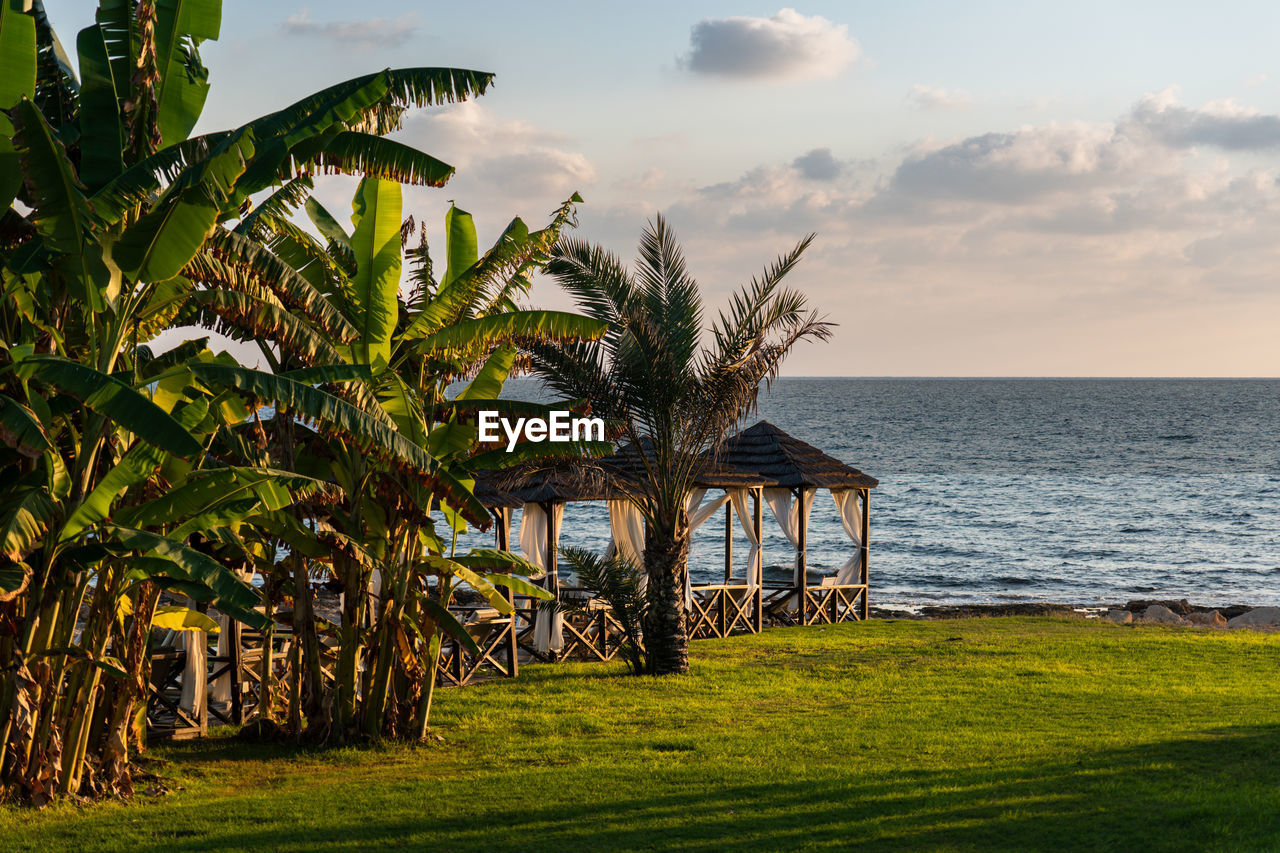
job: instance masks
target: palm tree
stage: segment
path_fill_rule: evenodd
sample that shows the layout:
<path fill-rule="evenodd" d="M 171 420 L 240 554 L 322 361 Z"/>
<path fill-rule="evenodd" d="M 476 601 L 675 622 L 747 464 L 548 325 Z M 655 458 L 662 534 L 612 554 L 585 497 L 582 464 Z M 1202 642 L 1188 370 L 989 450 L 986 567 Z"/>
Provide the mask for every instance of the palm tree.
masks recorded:
<path fill-rule="evenodd" d="M 701 453 L 717 446 L 735 424 L 755 407 L 761 382 L 772 381 L 788 353 L 801 341 L 827 339 L 833 326 L 808 309 L 805 295 L 779 286 L 814 238 L 809 235 L 730 298 L 729 305 L 705 331 L 700 287 L 687 271 L 682 249 L 661 215 L 643 233 L 634 271 L 628 271 L 615 255 L 578 239 L 563 239 L 547 269 L 576 299 L 582 312 L 609 324 L 601 340 L 532 346 L 534 369 L 554 391 L 571 398 L 587 398 L 597 415 L 619 422 L 631 446 L 647 448 L 640 456 L 643 472 L 631 498 L 647 522 L 644 562 L 648 581 L 644 637 L 649 671 L 655 674 L 681 673 L 688 669 L 683 587 L 687 571 L 689 536 L 686 501 L 693 487 Z"/>

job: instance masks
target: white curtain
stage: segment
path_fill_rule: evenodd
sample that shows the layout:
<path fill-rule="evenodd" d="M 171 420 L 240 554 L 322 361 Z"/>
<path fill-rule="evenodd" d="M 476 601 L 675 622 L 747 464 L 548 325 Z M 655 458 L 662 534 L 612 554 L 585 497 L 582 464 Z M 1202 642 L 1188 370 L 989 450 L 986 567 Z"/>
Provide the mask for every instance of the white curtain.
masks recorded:
<path fill-rule="evenodd" d="M 231 682 L 230 669 L 228 669 L 208 684 L 208 697 L 210 701 L 226 704 L 230 704 L 231 692 Z M 224 614 L 220 614 L 215 618 L 220 628 L 216 649 L 216 657 L 227 657 L 230 653 L 230 634 L 231 620 Z M 255 570 L 236 572 L 241 580 L 251 585 L 255 576 Z"/>
<path fill-rule="evenodd" d="M 548 552 L 548 517 L 540 504 L 526 503 L 523 508 L 519 536 L 520 547 L 523 555 L 546 572 L 551 564 Z M 563 648 L 563 615 L 558 611 L 549 614 L 535 601 L 534 632 L 534 647 L 540 652 L 558 651 Z M 564 503 L 556 503 L 552 505 L 555 537 L 552 547 L 557 547 L 562 524 Z M 551 578 L 547 578 L 545 584 L 549 589 L 552 585 Z"/>
<path fill-rule="evenodd" d="M 797 503 L 790 489 L 763 489 L 763 496 L 788 541 L 796 551 L 796 560 L 798 564 L 799 534 L 802 526 L 807 528 L 812 503 L 810 499 Z M 800 592 L 798 591 L 790 597 L 788 607 L 798 609 L 800 602 Z M 800 513 L 800 503 L 804 504 L 805 511 L 802 519 Z M 813 490 L 804 490 L 806 494 Z"/>
<path fill-rule="evenodd" d="M 749 598 L 762 583 L 762 553 L 760 536 L 755 529 L 754 518 L 749 509 L 747 502 L 748 489 L 734 489 L 730 494 L 735 511 L 751 547 L 748 558 L 747 569 L 747 581 L 748 589 L 745 594 Z"/>
<path fill-rule="evenodd" d="M 862 511 L 857 490 L 832 490 L 831 494 L 841 518 L 845 532 L 853 542 L 854 548 L 852 555 L 839 569 L 835 578 L 838 585 L 859 583 L 862 557 Z"/>
<path fill-rule="evenodd" d="M 708 490 L 699 488 L 691 491 L 687 497 L 686 504 L 686 513 L 688 520 L 690 537 L 699 527 L 714 515 L 718 509 L 729 500 L 729 495 L 725 493 L 704 503 L 703 500 Z M 692 596 L 691 583 L 688 571 L 686 569 L 685 584 L 685 600 L 686 608 L 692 608 Z"/>
<path fill-rule="evenodd" d="M 177 647 L 186 650 L 186 661 L 181 680 L 181 692 L 179 706 L 185 711 L 197 716 L 205 709 L 207 684 L 207 637 L 204 631 L 196 629 L 179 631 Z"/>
<path fill-rule="evenodd" d="M 230 703 L 230 669 L 209 682 L 208 696 L 210 701 L 225 704 Z M 216 619 L 220 629 L 217 642 L 216 655 L 220 657 L 227 657 L 230 652 L 230 631 L 231 619 L 224 614 L 219 614 Z"/>
<path fill-rule="evenodd" d="M 631 561 L 641 570 L 640 577 L 642 591 L 647 585 L 647 575 L 644 570 L 645 522 L 639 509 L 630 500 L 609 500 L 608 507 L 613 552 L 622 554 Z"/>

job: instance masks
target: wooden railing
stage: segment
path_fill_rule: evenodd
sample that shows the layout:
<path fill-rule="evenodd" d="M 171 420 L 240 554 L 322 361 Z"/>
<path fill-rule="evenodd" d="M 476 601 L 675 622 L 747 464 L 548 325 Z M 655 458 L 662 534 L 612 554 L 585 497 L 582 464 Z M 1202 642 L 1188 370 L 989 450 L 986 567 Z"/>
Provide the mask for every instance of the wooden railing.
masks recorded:
<path fill-rule="evenodd" d="M 762 625 L 762 594 L 759 588 L 753 590 L 746 584 L 712 584 L 692 587 L 692 595 L 688 616 L 688 632 L 690 639 L 722 638 L 736 632 L 758 633 Z"/>
<path fill-rule="evenodd" d="M 791 586 L 766 588 L 764 595 L 764 612 L 766 620 L 773 626 L 831 624 L 860 621 L 867 617 L 867 584 L 837 584 L 826 582 L 817 585 L 811 584 L 805 586 L 798 602 L 793 601 L 797 596 L 797 587 Z"/>

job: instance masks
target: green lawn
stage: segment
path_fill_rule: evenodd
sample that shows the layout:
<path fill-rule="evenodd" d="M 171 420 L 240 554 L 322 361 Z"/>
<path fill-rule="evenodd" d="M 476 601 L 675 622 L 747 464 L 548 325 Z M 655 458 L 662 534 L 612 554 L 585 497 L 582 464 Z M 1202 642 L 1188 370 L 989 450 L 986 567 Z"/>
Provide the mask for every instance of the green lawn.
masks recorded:
<path fill-rule="evenodd" d="M 217 738 L 153 750 L 176 791 L 163 797 L 87 807 L 62 806 L 40 813 L 0 808 L 0 846 L 9 849 L 209 850 L 420 849 L 496 851 L 627 849 L 757 850 L 865 848 L 875 850 L 1280 849 L 1280 635 L 1123 627 L 1080 620 L 978 619 L 940 622 L 890 621 L 826 628 L 772 630 L 758 636 L 694 643 L 692 676 L 660 680 L 624 678 L 618 665 L 528 666 L 518 680 L 443 692 L 435 721 L 446 742 L 422 748 L 390 747 L 307 752 Z"/>

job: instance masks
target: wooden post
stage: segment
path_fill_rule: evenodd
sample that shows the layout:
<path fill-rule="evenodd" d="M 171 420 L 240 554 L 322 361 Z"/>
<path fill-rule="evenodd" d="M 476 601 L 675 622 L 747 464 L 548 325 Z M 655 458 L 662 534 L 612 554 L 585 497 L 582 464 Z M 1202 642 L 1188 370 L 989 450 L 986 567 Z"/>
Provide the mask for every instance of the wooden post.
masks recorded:
<path fill-rule="evenodd" d="M 803 625 L 807 624 L 807 519 L 805 511 L 805 499 L 806 491 L 802 484 L 797 490 L 799 528 L 795 564 L 795 582 L 799 592 L 799 606 L 798 610 L 799 624 Z"/>
<path fill-rule="evenodd" d="M 243 698 L 241 689 L 242 633 L 242 624 L 233 618 L 228 617 L 228 644 L 229 654 L 230 706 L 232 722 L 236 725 L 243 725 L 244 721 Z M 264 639 L 270 635 L 264 632 Z"/>
<path fill-rule="evenodd" d="M 861 547 L 861 562 L 860 583 L 866 585 L 861 603 L 861 616 L 864 621 L 869 617 L 869 571 L 868 567 L 869 551 L 869 504 L 870 488 L 860 490 L 863 502 L 862 512 Z"/>
<path fill-rule="evenodd" d="M 725 538 L 724 573 L 725 584 L 729 584 L 732 578 L 733 566 L 732 527 L 733 506 L 731 499 L 726 505 Z"/>
<path fill-rule="evenodd" d="M 503 551 L 511 551 L 510 535 L 511 507 L 500 507 L 495 510 L 496 524 L 495 536 L 497 548 Z M 506 646 L 507 668 L 509 677 L 515 678 L 518 673 L 517 615 L 513 612 L 511 618 Z M 515 596 L 510 588 L 506 588 L 503 593 L 504 597 L 514 608 Z"/>
<path fill-rule="evenodd" d="M 555 523 L 554 502 L 549 501 L 541 504 L 543 510 L 547 517 L 547 539 L 546 544 L 547 554 L 546 563 L 548 591 L 552 593 L 555 603 L 559 604 L 558 556 L 556 552 L 557 532 Z M 553 651 L 549 652 L 554 660 L 558 658 L 558 652 Z"/>
<path fill-rule="evenodd" d="M 752 506 L 753 526 L 756 542 L 760 543 L 756 551 L 756 560 L 755 565 L 747 567 L 749 572 L 756 572 L 756 597 L 754 609 L 754 623 L 755 632 L 759 633 L 763 626 L 763 616 L 762 612 L 763 602 L 763 558 L 762 513 L 763 507 L 762 488 L 752 489 Z"/>

